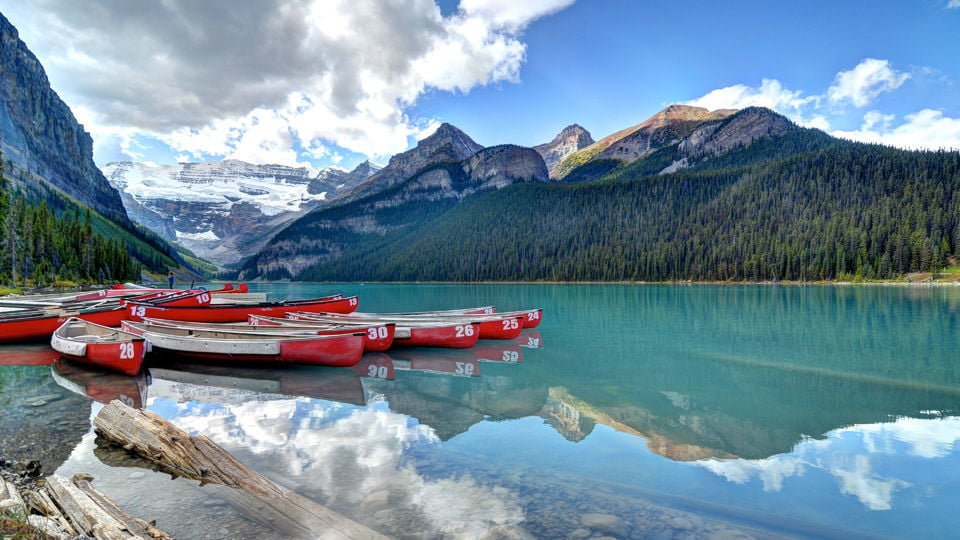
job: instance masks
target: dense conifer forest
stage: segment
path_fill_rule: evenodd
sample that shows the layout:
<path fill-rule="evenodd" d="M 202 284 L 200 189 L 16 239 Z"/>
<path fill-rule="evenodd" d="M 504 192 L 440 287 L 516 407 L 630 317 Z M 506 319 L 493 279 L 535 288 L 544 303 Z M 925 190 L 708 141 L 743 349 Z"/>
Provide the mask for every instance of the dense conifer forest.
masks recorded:
<path fill-rule="evenodd" d="M 439 206 L 423 201 L 391 210 L 427 218 L 408 220 L 387 231 L 350 232 L 340 227 L 317 228 L 316 224 L 357 210 L 350 205 L 313 215 L 285 231 L 284 238 L 294 246 L 308 236 L 315 243 L 336 247 L 336 256 L 322 258 L 294 278 L 302 280 L 439 281 L 515 280 L 520 281 L 726 281 L 894 279 L 912 272 L 937 272 L 960 248 L 960 153 L 953 151 L 909 151 L 837 140 L 815 130 L 796 130 L 784 136 L 767 138 L 672 174 L 650 174 L 674 158 L 669 148 L 635 164 L 610 171 L 610 164 L 592 165 L 607 174 L 598 180 L 556 183 L 523 183 L 465 198 L 459 203 Z M 571 172 L 573 179 L 592 176 L 593 171 Z M 251 260 L 246 270 L 253 270 L 258 261 Z"/>
<path fill-rule="evenodd" d="M 27 285 L 40 287 L 63 283 L 105 283 L 129 280 L 139 281 L 143 266 L 131 254 L 132 249 L 116 234 L 100 234 L 95 231 L 95 224 L 110 230 L 116 227 L 100 216 L 92 217 L 91 211 L 55 198 L 53 208 L 49 207 L 46 200 L 29 200 L 26 194 L 12 190 L 0 166 L 0 272 L 0 283 L 20 287 Z M 143 249 L 144 257 L 151 260 L 152 249 Z M 153 258 L 164 259 L 160 254 L 152 254 Z"/>

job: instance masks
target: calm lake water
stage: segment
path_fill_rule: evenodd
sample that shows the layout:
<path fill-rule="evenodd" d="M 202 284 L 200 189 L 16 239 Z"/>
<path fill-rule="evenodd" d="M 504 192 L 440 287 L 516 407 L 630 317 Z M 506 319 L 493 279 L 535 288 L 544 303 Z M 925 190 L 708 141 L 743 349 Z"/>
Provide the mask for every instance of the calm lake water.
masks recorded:
<path fill-rule="evenodd" d="M 0 348 L 0 368 L 0 453 L 42 453 L 45 471 L 92 473 L 95 486 L 130 511 L 180 538 L 282 537 L 290 532 L 237 509 L 210 487 L 157 473 L 113 450 L 97 447 L 90 425 L 102 402 L 118 397 L 155 412 L 190 432 L 205 434 L 266 477 L 375 530 L 394 538 L 871 538 L 950 538 L 960 530 L 960 314 L 960 288 L 739 286 L 255 284 L 273 300 L 316 297 L 336 292 L 359 295 L 361 311 L 403 311 L 493 304 L 502 310 L 544 307 L 544 322 L 514 342 L 486 341 L 472 351 L 407 350 L 367 356 L 356 369 L 234 369 L 157 361 L 139 378 L 91 372 L 73 364 L 39 365 L 51 354 L 42 346 Z"/>

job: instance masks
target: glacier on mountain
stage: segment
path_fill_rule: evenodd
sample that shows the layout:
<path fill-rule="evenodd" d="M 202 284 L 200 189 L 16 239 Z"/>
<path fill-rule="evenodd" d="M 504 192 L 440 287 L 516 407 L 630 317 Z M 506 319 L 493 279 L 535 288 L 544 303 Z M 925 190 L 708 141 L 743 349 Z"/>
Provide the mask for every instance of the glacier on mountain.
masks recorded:
<path fill-rule="evenodd" d="M 161 165 L 147 163 L 117 162 L 106 164 L 102 170 L 111 185 L 119 191 L 125 208 L 131 219 L 170 241 L 176 242 L 203 258 L 222 266 L 233 264 L 254 253 L 277 232 L 298 217 L 319 206 L 342 191 L 351 189 L 380 168 L 365 162 L 352 171 L 325 169 L 313 177 L 308 169 L 274 165 L 256 165 L 234 160 L 225 160 L 220 162 Z"/>

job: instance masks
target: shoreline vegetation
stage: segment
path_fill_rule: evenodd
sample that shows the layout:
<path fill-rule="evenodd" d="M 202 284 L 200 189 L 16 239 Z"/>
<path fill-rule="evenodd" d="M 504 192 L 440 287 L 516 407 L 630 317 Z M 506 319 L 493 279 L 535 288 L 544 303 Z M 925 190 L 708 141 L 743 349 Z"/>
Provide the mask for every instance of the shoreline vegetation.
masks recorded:
<path fill-rule="evenodd" d="M 483 284 L 570 284 L 667 285 L 719 285 L 742 286 L 766 285 L 801 286 L 841 286 L 864 285 L 899 286 L 960 286 L 960 265 L 948 267 L 939 272 L 916 272 L 893 279 L 873 279 L 845 276 L 841 279 L 801 281 L 789 280 L 729 281 L 697 281 L 691 280 L 657 281 L 535 281 L 528 282 L 508 281 L 482 281 L 478 282 L 440 281 L 423 281 L 417 283 Z M 113 284 L 86 284 L 82 286 L 74 283 L 63 282 L 55 285 L 40 287 L 25 286 L 13 287 L 0 285 L 0 297 L 24 295 L 92 290 L 102 287 L 108 287 Z M 373 280 L 360 283 L 379 283 Z M 288 284 L 291 280 L 277 280 Z"/>

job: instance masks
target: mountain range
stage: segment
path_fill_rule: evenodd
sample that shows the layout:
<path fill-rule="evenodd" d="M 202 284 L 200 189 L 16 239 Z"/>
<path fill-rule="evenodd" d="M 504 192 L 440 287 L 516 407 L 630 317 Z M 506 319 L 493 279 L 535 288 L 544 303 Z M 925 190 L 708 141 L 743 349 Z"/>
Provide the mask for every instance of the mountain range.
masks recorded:
<path fill-rule="evenodd" d="M 365 161 L 351 173 L 328 168 L 312 179 L 306 169 L 271 165 L 254 165 L 232 160 L 210 163 L 161 166 L 126 162 L 108 164 L 103 169 L 110 183 L 120 192 L 127 211 L 134 220 L 219 266 L 233 266 L 252 256 L 271 261 L 260 269 L 267 274 L 292 277 L 307 267 L 336 257 L 346 247 L 332 240 L 307 253 L 286 257 L 292 248 L 288 240 L 270 244 L 275 234 L 309 211 L 373 199 L 373 206 L 362 204 L 357 217 L 334 224 L 317 217 L 328 230 L 341 229 L 357 232 L 395 230 L 403 223 L 385 221 L 380 215 L 422 200 L 458 200 L 485 189 L 505 187 L 519 180 L 585 181 L 654 154 L 662 148 L 677 145 L 678 157 L 658 172 L 672 172 L 687 166 L 698 156 L 717 153 L 760 136 L 784 132 L 791 125 L 785 118 L 757 109 L 737 116 L 733 110 L 708 111 L 701 108 L 673 105 L 641 123 L 596 141 L 579 125 L 566 126 L 552 141 L 529 149 L 507 145 L 486 149 L 453 125 L 444 124 L 410 150 L 392 157 L 382 169 Z M 459 162 L 457 171 L 449 167 Z"/>
<path fill-rule="evenodd" d="M 463 222 L 480 223 L 480 216 L 451 218 L 463 205 L 454 204 L 474 194 L 530 182 L 552 185 L 581 183 L 641 166 L 641 175 L 664 175 L 706 163 L 733 150 L 749 147 L 756 139 L 780 136 L 788 132 L 806 133 L 784 117 L 767 109 L 713 110 L 673 104 L 644 122 L 595 141 L 580 125 L 567 126 L 553 141 L 530 149 L 512 146 L 482 148 L 460 130 L 448 124 L 410 150 L 393 157 L 386 167 L 344 196 L 292 223 L 243 267 L 241 278 L 332 279 L 363 267 L 370 279 L 441 279 L 444 271 L 424 271 L 429 262 L 410 254 L 450 249 L 448 265 L 472 269 L 460 276 L 460 280 L 516 278 L 516 269 L 525 267 L 520 258 L 510 257 L 514 269 L 484 270 L 486 263 L 463 253 Z M 491 238 L 504 229 L 502 217 L 517 236 L 528 233 L 518 229 L 512 211 L 524 211 L 508 205 L 513 201 L 496 203 L 496 223 L 489 223 Z M 430 231 L 436 246 L 424 246 L 424 231 Z M 545 255 L 558 247 L 546 245 L 536 248 Z M 475 239 L 474 248 L 483 252 L 482 238 Z M 421 249 L 411 249 L 410 242 L 415 240 Z M 542 221 L 551 221 L 549 214 L 542 214 Z M 574 226 L 569 233 L 579 234 Z M 610 205 L 622 203 L 611 199 Z"/>
<path fill-rule="evenodd" d="M 531 148 L 509 145 L 482 147 L 454 125 L 444 124 L 409 150 L 393 156 L 383 168 L 365 162 L 352 171 L 329 169 L 312 176 L 306 169 L 230 161 L 164 166 L 113 162 L 100 171 L 92 162 L 92 140 L 49 85 L 42 68 L 6 19 L 0 18 L 0 134 L 5 170 L 14 190 L 61 213 L 88 207 L 95 213 L 94 229 L 121 236 L 125 245 L 156 270 L 171 263 L 192 264 L 191 252 L 222 267 L 235 267 L 241 279 L 501 281 L 818 280 L 892 278 L 915 272 L 935 272 L 960 254 L 960 153 L 918 152 L 844 141 L 797 125 L 769 109 L 715 110 L 673 104 L 646 120 L 595 141 L 580 125 L 567 126 L 551 141 Z M 178 255 L 169 242 L 182 246 Z"/>
<path fill-rule="evenodd" d="M 233 160 L 209 163 L 186 163 L 166 166 L 128 162 L 113 162 L 104 166 L 103 171 L 111 185 L 119 191 L 126 210 L 134 221 L 156 232 L 166 240 L 180 244 L 201 258 L 223 267 L 234 265 L 262 250 L 274 235 L 295 219 L 314 209 L 361 199 L 382 192 L 407 180 L 429 166 L 446 162 L 463 161 L 464 174 L 472 176 L 474 185 L 447 191 L 452 179 L 437 173 L 423 178 L 415 196 L 463 198 L 479 189 L 505 186 L 515 178 L 534 178 L 546 181 L 549 175 L 538 152 L 553 157 L 556 163 L 565 155 L 592 142 L 589 133 L 578 126 L 565 129 L 552 144 L 538 147 L 536 152 L 511 146 L 487 150 L 451 124 L 442 124 L 437 130 L 410 150 L 392 157 L 384 168 L 365 161 L 350 172 L 328 167 L 312 178 L 306 168 L 295 168 L 278 165 L 256 165 Z M 568 132 L 573 129 L 577 138 L 571 143 Z"/>

